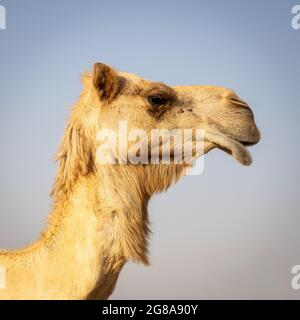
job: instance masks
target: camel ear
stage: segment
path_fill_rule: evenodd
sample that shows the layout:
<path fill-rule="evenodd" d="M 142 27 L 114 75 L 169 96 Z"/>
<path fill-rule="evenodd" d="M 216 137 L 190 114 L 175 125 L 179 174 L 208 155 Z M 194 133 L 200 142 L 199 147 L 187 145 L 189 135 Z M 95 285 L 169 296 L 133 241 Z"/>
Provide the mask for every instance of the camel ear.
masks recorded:
<path fill-rule="evenodd" d="M 93 82 L 94 86 L 97 91 L 100 100 L 108 102 L 110 102 L 115 98 L 118 93 L 119 89 L 119 81 L 117 72 L 109 66 L 102 63 L 95 63 L 94 65 L 93 76 Z"/>

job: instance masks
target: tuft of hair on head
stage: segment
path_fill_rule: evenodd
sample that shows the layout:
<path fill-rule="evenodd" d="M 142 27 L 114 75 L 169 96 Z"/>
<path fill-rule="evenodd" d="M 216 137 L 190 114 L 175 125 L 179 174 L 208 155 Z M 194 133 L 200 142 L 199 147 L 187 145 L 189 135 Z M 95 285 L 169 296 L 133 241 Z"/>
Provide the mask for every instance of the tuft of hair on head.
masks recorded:
<path fill-rule="evenodd" d="M 71 118 L 66 129 L 65 130 L 64 135 L 55 159 L 59 164 L 58 173 L 51 191 L 51 196 L 56 198 L 62 194 L 68 195 L 71 191 L 75 181 L 81 176 L 87 175 L 92 172 L 95 172 L 96 168 L 94 156 L 95 153 L 93 141 L 83 124 L 81 120 L 80 112 L 75 108 L 71 116 Z"/>

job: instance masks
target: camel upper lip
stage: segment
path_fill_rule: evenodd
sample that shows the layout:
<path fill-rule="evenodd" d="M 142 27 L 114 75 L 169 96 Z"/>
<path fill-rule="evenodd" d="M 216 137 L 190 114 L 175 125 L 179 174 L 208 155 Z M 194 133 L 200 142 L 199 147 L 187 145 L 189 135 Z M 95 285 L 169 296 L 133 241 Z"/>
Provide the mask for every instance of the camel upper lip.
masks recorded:
<path fill-rule="evenodd" d="M 231 136 L 229 137 L 240 143 L 244 146 L 247 147 L 253 146 L 259 142 L 260 138 L 260 133 L 258 132 L 254 138 L 250 140 L 245 140 L 237 137 Z"/>
<path fill-rule="evenodd" d="M 246 147 L 255 145 L 256 144 L 260 141 L 260 133 L 257 128 L 257 132 L 256 130 L 254 137 L 253 135 L 253 139 L 249 139 L 245 140 L 235 136 L 230 135 L 230 139 L 231 138 L 240 143 Z"/>

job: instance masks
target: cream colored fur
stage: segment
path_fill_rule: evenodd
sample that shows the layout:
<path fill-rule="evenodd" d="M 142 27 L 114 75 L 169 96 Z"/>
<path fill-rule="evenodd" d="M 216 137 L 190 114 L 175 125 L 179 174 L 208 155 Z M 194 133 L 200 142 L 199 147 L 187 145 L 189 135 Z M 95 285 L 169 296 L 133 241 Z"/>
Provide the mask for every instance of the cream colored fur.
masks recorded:
<path fill-rule="evenodd" d="M 242 163 L 249 165 L 251 158 L 244 145 L 256 143 L 259 139 L 259 133 L 255 125 L 252 112 L 247 105 L 228 89 L 210 86 L 169 87 L 151 82 L 130 74 L 119 73 L 105 65 L 97 64 L 92 74 L 88 73 L 83 76 L 83 91 L 78 102 L 74 107 L 57 156 L 58 166 L 58 173 L 52 190 L 53 208 L 48 220 L 48 227 L 37 242 L 21 250 L 0 252 L 0 265 L 6 268 L 6 289 L 0 291 L 0 299 L 107 299 L 113 291 L 120 272 L 125 263 L 130 260 L 148 264 L 147 247 L 149 232 L 147 205 L 150 198 L 154 193 L 163 191 L 185 174 L 187 165 L 140 165 L 98 165 L 95 160 L 97 145 L 95 137 L 98 130 L 106 127 L 116 129 L 117 120 L 127 120 L 131 128 L 142 128 L 148 132 L 153 128 L 204 128 L 209 135 L 205 142 L 205 152 L 218 147 L 230 153 Z M 175 97 L 162 115 L 152 116 L 147 96 L 152 92 L 166 91 Z"/>

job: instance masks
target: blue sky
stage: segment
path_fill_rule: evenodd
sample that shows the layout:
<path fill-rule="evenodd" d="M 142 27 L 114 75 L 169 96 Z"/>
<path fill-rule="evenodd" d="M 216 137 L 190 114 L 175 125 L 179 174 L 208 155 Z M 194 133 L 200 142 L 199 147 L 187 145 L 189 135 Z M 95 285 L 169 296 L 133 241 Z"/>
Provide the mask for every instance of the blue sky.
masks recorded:
<path fill-rule="evenodd" d="M 299 247 L 299 209 L 300 115 L 300 32 L 291 28 L 291 9 L 298 1 L 277 0 L 251 1 L 242 0 L 212 1 L 73 1 L 69 0 L 33 1 L 0 0 L 7 10 L 7 30 L 0 30 L 0 144 L 1 148 L 0 171 L 0 247 L 12 248 L 22 246 L 36 238 L 50 207 L 49 190 L 55 175 L 55 166 L 51 161 L 60 140 L 68 113 L 81 90 L 80 75 L 97 61 L 109 64 L 120 70 L 133 72 L 151 80 L 163 81 L 170 85 L 183 84 L 210 84 L 226 86 L 233 89 L 252 106 L 262 137 L 261 143 L 251 149 L 255 163 L 249 168 L 242 167 L 221 151 L 214 151 L 205 157 L 205 171 L 200 177 L 187 177 L 165 194 L 154 197 L 149 209 L 154 233 L 151 244 L 151 268 L 129 265 L 122 274 L 115 294 L 115 298 L 183 298 L 278 297 L 299 298 L 300 294 L 290 288 L 290 270 L 294 264 L 300 264 Z M 141 285 L 134 288 L 132 281 Z"/>

